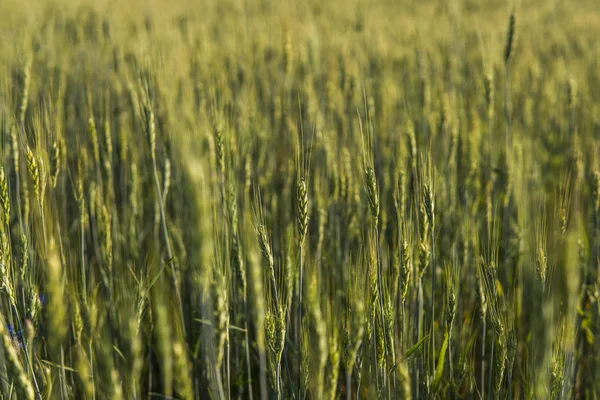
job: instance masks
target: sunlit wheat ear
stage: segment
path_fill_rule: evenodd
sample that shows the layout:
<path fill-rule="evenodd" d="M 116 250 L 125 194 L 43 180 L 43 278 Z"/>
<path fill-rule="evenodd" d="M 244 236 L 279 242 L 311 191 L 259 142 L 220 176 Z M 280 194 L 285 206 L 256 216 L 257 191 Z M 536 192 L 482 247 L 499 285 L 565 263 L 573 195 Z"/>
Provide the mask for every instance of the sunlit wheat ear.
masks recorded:
<path fill-rule="evenodd" d="M 23 235 L 22 233 L 20 240 L 20 252 L 21 256 L 20 275 L 22 281 L 25 281 L 25 277 L 28 271 L 28 259 L 29 255 L 28 250 L 28 243 L 27 238 L 24 233 Z"/>
<path fill-rule="evenodd" d="M 171 166 L 171 162 L 168 157 L 165 159 L 164 174 L 164 181 L 162 195 L 163 193 L 163 201 L 165 202 L 171 186 L 172 173 Z"/>
<path fill-rule="evenodd" d="M 217 366 L 221 366 L 223 361 L 225 346 L 229 338 L 229 304 L 226 278 L 224 274 L 218 271 L 215 275 L 214 291 L 215 303 L 215 312 L 214 316 L 215 322 L 215 330 L 217 354 Z"/>
<path fill-rule="evenodd" d="M 77 344 L 81 344 L 81 339 L 84 327 L 84 323 L 80 308 L 80 304 L 76 301 L 72 301 L 73 307 L 71 314 L 72 314 L 73 328 Z"/>
<path fill-rule="evenodd" d="M 101 217 L 103 228 L 102 232 L 103 236 L 103 241 L 104 245 L 102 250 L 104 261 L 105 266 L 111 276 L 112 281 L 113 255 L 113 250 L 112 227 L 112 216 L 107 207 L 103 204 L 101 212 L 102 212 Z"/>
<path fill-rule="evenodd" d="M 3 211 L 3 226 L 8 226 L 10 219 L 10 202 L 8 194 L 7 181 L 6 175 L 4 169 L 5 168 L 0 168 L 0 206 Z"/>
<path fill-rule="evenodd" d="M 406 125 L 406 131 L 408 143 L 410 164 L 411 168 L 413 174 L 416 174 L 417 170 L 418 157 L 417 150 L 417 142 L 415 132 L 415 128 L 411 120 L 409 120 Z"/>
<path fill-rule="evenodd" d="M 304 240 L 306 236 L 308 225 L 308 190 L 306 181 L 302 176 L 297 184 L 296 192 L 297 196 L 297 213 L 296 217 L 297 223 L 297 228 L 299 239 L 300 244 L 304 243 Z"/>
<path fill-rule="evenodd" d="M 274 390 L 277 391 L 279 390 L 279 385 L 277 373 L 274 360 L 273 362 L 275 350 L 276 343 L 275 332 L 275 316 L 273 312 L 268 308 L 265 312 L 265 337 L 268 351 L 269 351 L 270 366 L 269 370 L 271 377 L 271 385 Z"/>
<path fill-rule="evenodd" d="M 76 350 L 76 360 L 75 365 L 78 371 L 77 376 L 79 380 L 86 398 L 92 398 L 94 394 L 94 386 L 93 381 L 91 375 L 90 366 L 90 362 L 88 356 L 82 346 L 78 346 Z"/>
<path fill-rule="evenodd" d="M 325 399 L 331 400 L 335 400 L 338 392 L 337 386 L 338 384 L 338 378 L 340 366 L 340 350 L 339 335 L 337 329 L 334 328 L 333 332 L 329 335 L 328 344 L 329 342 L 328 355 L 328 366 L 326 370 L 327 373 L 326 378 L 326 394 Z"/>
<path fill-rule="evenodd" d="M 16 301 L 15 294 L 15 288 L 13 280 L 11 277 L 10 259 L 10 255 L 8 251 L 8 244 L 5 239 L 0 244 L 0 293 L 3 292 L 7 295 L 10 302 L 14 305 Z"/>
<path fill-rule="evenodd" d="M 258 242 L 261 250 L 262 255 L 264 259 L 267 263 L 270 271 L 273 272 L 274 262 L 273 255 L 268 234 L 267 233 L 266 228 L 263 223 L 259 221 L 255 226 L 255 230 L 258 238 Z"/>
<path fill-rule="evenodd" d="M 17 133 L 17 128 L 15 124 L 12 124 L 10 128 L 11 148 L 11 153 L 12 157 L 13 165 L 12 165 L 16 175 L 20 174 L 19 173 L 19 145 Z"/>
<path fill-rule="evenodd" d="M 547 258 L 545 248 L 545 244 L 543 241 L 539 241 L 537 245 L 536 252 L 536 261 L 537 261 L 536 265 L 537 271 L 543 283 L 545 283 L 546 279 L 547 265 Z"/>
<path fill-rule="evenodd" d="M 30 147 L 27 145 L 26 152 L 26 159 L 29 173 L 31 179 L 33 183 L 34 193 L 37 199 L 40 197 L 40 173 L 38 163 Z"/>
<path fill-rule="evenodd" d="M 245 264 L 245 260 L 243 259 L 238 226 L 239 221 L 238 212 L 237 193 L 235 184 L 230 178 L 228 185 L 228 189 L 226 193 L 227 197 L 227 204 L 228 214 L 232 238 L 231 241 L 231 262 L 235 278 L 239 280 L 242 291 L 242 295 L 244 298 L 244 302 L 247 294 L 247 282 Z"/>
<path fill-rule="evenodd" d="M 100 151 L 99 147 L 98 134 L 93 116 L 88 119 L 88 134 L 90 135 L 90 139 L 92 144 L 93 155 L 96 166 L 100 166 Z"/>
<path fill-rule="evenodd" d="M 457 308 L 457 302 L 456 291 L 453 285 L 451 283 L 448 288 L 447 301 L 447 305 L 445 311 L 445 318 L 446 326 L 448 330 L 450 335 L 452 330 L 452 326 L 454 322 L 456 316 Z"/>
<path fill-rule="evenodd" d="M 111 385 L 112 389 L 111 398 L 115 400 L 119 400 L 124 399 L 122 386 L 121 385 L 121 379 L 120 374 L 117 370 L 113 368 L 111 372 Z"/>
<path fill-rule="evenodd" d="M 139 383 L 138 378 L 144 363 L 142 351 L 142 341 L 140 337 L 139 331 L 143 310 L 145 307 L 145 296 L 138 294 L 138 305 L 135 313 L 129 320 L 127 328 L 129 335 L 129 343 L 131 347 L 131 358 L 130 362 L 131 368 L 130 379 L 133 392 L 139 392 Z M 174 355 L 176 351 L 174 347 Z M 140 303 L 142 304 L 140 308 Z"/>
<path fill-rule="evenodd" d="M 47 173 L 46 166 L 42 157 L 38 157 L 38 168 L 40 177 L 39 190 L 39 195 L 38 199 L 39 203 L 43 206 L 44 205 L 45 193 L 47 185 Z"/>
<path fill-rule="evenodd" d="M 384 346 L 390 349 L 394 349 L 395 347 L 396 310 L 394 300 L 391 296 L 387 296 L 387 298 L 384 311 L 385 315 L 384 322 L 384 327 L 385 339 Z M 396 355 L 393 351 L 389 351 L 389 354 L 387 354 L 387 363 L 392 366 L 396 364 Z"/>
<path fill-rule="evenodd" d="M 52 144 L 50 155 L 50 167 L 51 187 L 54 188 L 56 187 L 61 167 L 61 156 L 60 147 L 56 139 Z"/>
<path fill-rule="evenodd" d="M 401 299 L 403 305 L 406 301 L 409 287 L 410 279 L 411 266 L 409 246 L 407 240 L 403 240 L 401 252 L 402 252 L 402 261 L 401 272 Z"/>
<path fill-rule="evenodd" d="M 225 171 L 225 155 L 223 133 L 223 127 L 221 122 L 215 119 L 213 130 L 214 134 L 214 139 L 215 155 L 218 172 L 222 175 Z"/>
<path fill-rule="evenodd" d="M 179 342 L 175 342 L 173 346 L 173 353 L 175 360 L 175 386 L 182 399 L 190 399 L 194 398 L 192 381 L 190 377 L 191 366 L 188 359 L 188 355 L 183 344 Z"/>
<path fill-rule="evenodd" d="M 378 220 L 379 216 L 379 196 L 377 186 L 377 182 L 374 169 L 370 166 L 367 166 L 366 171 L 366 183 L 368 198 L 371 210 L 372 215 L 376 224 Z"/>
<path fill-rule="evenodd" d="M 395 197 L 395 204 L 398 220 L 399 227 L 400 229 L 403 225 L 406 214 L 407 193 L 406 186 L 406 175 L 402 169 L 398 175 L 396 196 Z"/>
<path fill-rule="evenodd" d="M 162 301 L 158 301 L 153 310 L 154 326 L 154 335 L 155 335 L 158 347 L 158 353 L 160 357 L 161 363 L 165 368 L 165 370 L 162 375 L 163 392 L 168 396 L 171 396 L 173 391 L 172 381 L 173 375 L 173 361 L 172 334 L 167 307 Z"/>
<path fill-rule="evenodd" d="M 153 111 L 151 107 L 145 106 L 143 107 L 144 117 L 145 129 L 149 146 L 150 146 L 150 154 L 153 161 L 156 157 L 156 137 L 155 116 Z"/>
<path fill-rule="evenodd" d="M 104 161 L 105 169 L 110 172 L 112 168 L 112 163 L 113 147 L 111 129 L 110 119 L 108 117 L 104 121 L 105 144 L 106 152 L 106 156 Z"/>
<path fill-rule="evenodd" d="M 300 369 L 301 385 L 300 391 L 302 399 L 306 397 L 308 391 L 310 380 L 310 358 L 312 355 L 309 350 L 309 332 L 307 327 L 303 325 L 301 336 L 302 336 L 301 345 L 301 367 Z"/>
<path fill-rule="evenodd" d="M 423 202 L 429 226 L 434 230 L 435 222 L 435 208 L 434 195 L 432 185 L 433 184 L 429 181 L 425 183 L 423 190 Z"/>
<path fill-rule="evenodd" d="M 25 64 L 23 68 L 22 86 L 21 101 L 19 109 L 19 123 L 22 129 L 24 127 L 25 117 L 28 105 L 29 92 L 31 77 L 31 69 L 33 58 L 30 53 L 27 57 Z"/>
<path fill-rule="evenodd" d="M 50 235 L 48 247 L 48 255 L 46 265 L 46 283 L 48 299 L 48 312 L 49 324 L 48 328 L 53 332 L 50 343 L 51 346 L 54 350 L 59 348 L 67 332 L 67 327 L 66 300 L 64 294 L 64 287 L 63 270 L 58 247 L 54 238 Z"/>

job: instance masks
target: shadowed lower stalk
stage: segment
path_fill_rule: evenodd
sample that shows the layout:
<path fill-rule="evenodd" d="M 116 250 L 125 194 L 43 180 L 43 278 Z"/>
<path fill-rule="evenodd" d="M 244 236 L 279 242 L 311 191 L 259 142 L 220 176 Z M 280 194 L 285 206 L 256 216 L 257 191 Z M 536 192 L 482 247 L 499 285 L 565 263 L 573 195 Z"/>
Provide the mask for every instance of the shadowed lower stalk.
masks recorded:
<path fill-rule="evenodd" d="M 302 375 L 301 371 L 302 361 L 302 353 L 301 349 L 302 339 L 302 312 L 303 270 L 303 246 L 304 245 L 300 244 L 299 249 L 299 280 L 298 284 L 299 288 L 299 297 L 297 314 L 298 322 L 298 328 L 297 333 L 298 339 L 297 343 L 299 348 L 298 351 L 298 369 L 297 386 L 299 399 L 301 399 L 302 385 Z"/>
<path fill-rule="evenodd" d="M 352 385 L 351 380 L 352 374 L 348 372 L 346 374 L 346 400 L 352 400 L 352 393 L 351 389 Z"/>
<path fill-rule="evenodd" d="M 510 62 L 513 56 L 515 41 L 515 15 L 511 13 L 509 20 L 509 25 L 504 53 L 505 75 L 505 105 L 506 127 L 506 147 L 509 148 L 511 141 L 511 114 L 510 107 L 511 109 L 510 94 L 510 77 L 511 75 Z"/>
<path fill-rule="evenodd" d="M 431 314 L 431 319 L 432 323 L 431 330 L 432 360 L 432 370 L 435 374 L 436 368 L 435 334 L 435 293 L 436 281 L 435 258 L 435 243 L 434 239 L 435 225 L 435 207 L 433 189 L 431 179 L 429 178 L 424 187 L 423 200 L 426 215 L 430 229 L 431 237 Z"/>
<path fill-rule="evenodd" d="M 481 375 L 481 388 L 482 398 L 485 398 L 485 366 L 486 344 L 486 323 L 487 321 L 485 315 L 483 318 L 483 323 L 482 344 L 482 354 Z"/>
<path fill-rule="evenodd" d="M 306 180 L 301 176 L 297 185 L 297 227 L 298 233 L 299 267 L 298 290 L 298 307 L 297 314 L 298 322 L 297 335 L 298 339 L 297 343 L 298 347 L 298 374 L 297 381 L 299 398 L 301 397 L 302 377 L 301 369 L 302 361 L 302 315 L 303 279 L 303 257 L 304 259 L 303 249 L 304 241 L 306 236 L 308 225 L 308 190 Z"/>
<path fill-rule="evenodd" d="M 10 131 L 11 137 L 11 151 L 12 155 L 13 167 L 15 179 L 15 192 L 17 207 L 17 212 L 20 230 L 23 235 L 25 233 L 24 229 L 23 218 L 21 208 L 21 190 L 20 183 L 19 152 L 19 146 L 17 130 L 16 126 L 13 124 Z M 21 128 L 21 132 L 24 130 Z"/>
<path fill-rule="evenodd" d="M 492 341 L 490 359 L 490 365 L 488 377 L 488 400 L 491 400 L 493 391 L 492 385 L 493 369 L 494 353 L 495 335 L 495 331 L 493 328 L 492 337 Z"/>
<path fill-rule="evenodd" d="M 370 163 L 366 168 L 365 173 L 366 185 L 367 193 L 373 219 L 373 230 L 375 238 L 375 244 L 377 284 L 377 290 L 379 294 L 379 309 L 381 316 L 381 330 L 385 330 L 385 317 L 383 279 L 383 274 L 380 251 L 379 238 L 379 231 L 378 226 L 380 207 L 376 175 L 373 167 Z M 384 358 L 392 349 L 388 349 L 387 337 L 383 334 L 383 350 Z M 382 391 L 387 385 L 387 375 L 386 371 L 382 371 L 382 376 L 383 382 Z M 378 381 L 379 375 L 378 368 L 376 365 L 376 376 Z M 377 328 L 375 321 L 373 321 L 373 330 L 375 331 Z M 375 345 L 373 350 L 376 352 Z M 377 360 L 377 355 L 374 359 Z"/>
<path fill-rule="evenodd" d="M 252 385 L 251 363 L 250 358 L 249 330 L 249 326 L 248 322 L 250 319 L 250 315 L 248 309 L 248 303 L 247 298 L 244 302 L 244 311 L 246 316 L 245 329 L 245 353 L 246 361 L 248 385 L 248 392 L 249 390 L 248 399 L 253 400 Z"/>
<path fill-rule="evenodd" d="M 504 105 L 506 122 L 505 145 L 505 156 L 508 162 L 509 151 L 511 146 L 511 113 L 510 90 L 510 78 L 511 74 L 510 63 L 514 54 L 515 38 L 515 16 L 514 13 L 509 16 L 509 23 L 504 52 L 505 80 L 505 92 Z M 492 375 L 494 363 L 494 350 L 496 335 L 496 329 L 493 329 L 491 354 L 490 357 L 490 368 L 488 382 L 489 386 L 488 398 L 491 399 L 492 391 Z M 511 212 L 510 202 L 507 198 L 505 201 L 505 212 L 503 218 L 503 233 L 505 242 L 509 242 L 507 236 L 508 230 L 509 220 Z M 508 258 L 508 247 L 510 246 L 505 245 L 504 256 L 505 263 Z M 508 191 L 504 196 L 509 196 Z"/>
<path fill-rule="evenodd" d="M 489 189 L 486 190 L 487 202 L 488 203 L 486 213 L 488 240 L 491 238 L 492 226 L 490 211 L 492 207 L 492 199 L 493 161 L 493 156 L 492 152 L 493 146 L 493 129 L 495 89 L 493 76 L 491 72 L 486 76 L 485 82 L 488 126 L 488 143 L 489 150 L 488 158 L 489 168 L 488 185 Z M 480 295 L 481 299 L 483 328 L 482 332 L 481 363 L 481 375 L 480 379 L 481 393 L 482 398 L 485 398 L 485 376 L 486 354 L 487 321 L 485 303 L 485 294 L 480 283 Z"/>
<path fill-rule="evenodd" d="M 275 354 L 275 386 L 277 394 L 277 398 L 280 399 L 282 395 L 281 388 L 281 357 L 285 344 L 285 324 L 286 316 L 283 307 L 285 307 L 284 303 L 280 301 L 275 274 L 273 253 L 270 240 L 265 225 L 264 218 L 259 210 L 256 217 L 255 228 L 258 238 L 258 242 L 263 258 L 267 263 L 268 271 L 271 282 L 273 299 L 275 303 L 276 313 L 272 317 L 271 338 L 267 337 L 270 342 L 270 347 Z"/>
<path fill-rule="evenodd" d="M 146 129 L 151 150 L 151 154 L 153 177 L 159 209 L 161 222 L 161 226 L 166 246 L 168 261 L 171 271 L 172 281 L 176 294 L 180 311 L 183 309 L 183 304 L 175 268 L 175 262 L 170 242 L 167 226 L 161 186 L 159 182 L 156 159 L 156 141 L 155 120 L 153 111 L 148 107 L 144 107 L 144 111 L 146 119 Z M 182 312 L 180 312 L 181 326 L 184 338 L 186 337 L 186 330 L 184 317 Z"/>
<path fill-rule="evenodd" d="M 377 270 L 378 281 L 379 301 L 381 317 L 381 328 L 382 332 L 385 328 L 384 296 L 383 285 L 383 274 L 381 262 L 378 228 L 376 221 L 374 230 L 376 239 Z M 384 347 L 383 351 L 386 358 L 389 353 L 394 350 L 388 348 L 388 341 L 384 332 L 383 335 Z M 387 372 L 382 370 L 383 385 L 382 390 L 387 387 Z M 374 329 L 376 328 L 374 325 Z"/>

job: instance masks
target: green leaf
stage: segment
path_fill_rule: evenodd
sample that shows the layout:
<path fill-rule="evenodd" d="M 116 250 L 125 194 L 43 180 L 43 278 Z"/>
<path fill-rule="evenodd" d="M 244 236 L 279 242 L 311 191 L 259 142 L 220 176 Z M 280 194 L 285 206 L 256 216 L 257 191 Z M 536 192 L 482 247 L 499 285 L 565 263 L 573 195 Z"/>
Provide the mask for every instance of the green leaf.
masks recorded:
<path fill-rule="evenodd" d="M 418 342 L 407 350 L 406 355 L 405 357 L 408 358 L 414 354 L 421 346 L 427 338 L 429 336 L 427 335 L 423 336 Z"/>
<path fill-rule="evenodd" d="M 438 358 L 438 361 L 435 373 L 434 384 L 433 388 L 436 393 L 439 388 L 439 384 L 440 384 L 444 368 L 446 353 L 448 345 L 449 339 L 448 331 L 446 332 L 444 337 L 444 341 Z"/>

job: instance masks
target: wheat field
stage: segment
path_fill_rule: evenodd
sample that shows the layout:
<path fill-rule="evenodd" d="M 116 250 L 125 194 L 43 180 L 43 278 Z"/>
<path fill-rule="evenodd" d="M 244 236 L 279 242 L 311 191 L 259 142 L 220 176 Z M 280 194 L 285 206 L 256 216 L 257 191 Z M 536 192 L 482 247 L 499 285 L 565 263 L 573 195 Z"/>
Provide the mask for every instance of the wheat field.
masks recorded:
<path fill-rule="evenodd" d="M 0 399 L 188 399 L 249 400 L 472 399 L 597 399 L 600 395 L 600 8 L 597 0 L 570 2 L 550 0 L 360 0 L 302 1 L 230 0 L 174 1 L 3 0 L 0 7 Z"/>

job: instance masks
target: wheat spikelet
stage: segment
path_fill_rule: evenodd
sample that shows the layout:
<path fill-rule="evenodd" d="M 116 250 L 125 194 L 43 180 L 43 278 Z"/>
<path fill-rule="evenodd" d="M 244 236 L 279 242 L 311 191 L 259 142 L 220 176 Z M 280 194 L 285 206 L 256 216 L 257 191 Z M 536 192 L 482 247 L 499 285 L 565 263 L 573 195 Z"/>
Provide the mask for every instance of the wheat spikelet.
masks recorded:
<path fill-rule="evenodd" d="M 218 367 L 220 367 L 223 362 L 225 346 L 229 339 L 229 324 L 228 297 L 226 279 L 224 273 L 217 272 L 215 278 L 214 290 L 215 306 L 215 312 L 214 316 L 215 320 L 215 329 L 217 354 L 216 361 Z"/>
<path fill-rule="evenodd" d="M 306 236 L 308 225 L 308 193 L 306 181 L 301 177 L 297 185 L 297 217 L 296 215 L 297 223 L 297 227 L 300 245 L 302 245 Z"/>
<path fill-rule="evenodd" d="M 92 144 L 93 155 L 96 166 L 100 167 L 100 153 L 98 135 L 95 123 L 93 116 L 90 116 L 88 120 L 88 134 L 90 135 L 90 139 Z"/>
<path fill-rule="evenodd" d="M 515 17 L 514 13 L 510 15 L 505 47 L 504 52 L 504 62 L 507 66 L 514 53 L 515 41 Z"/>
<path fill-rule="evenodd" d="M 225 155 L 223 133 L 223 128 L 220 122 L 214 122 L 214 139 L 215 153 L 217 168 L 218 172 L 222 175 L 225 171 Z"/>
<path fill-rule="evenodd" d="M 256 234 L 257 234 L 259 246 L 263 257 L 268 264 L 269 271 L 274 275 L 274 262 L 273 255 L 268 235 L 265 227 L 263 223 L 258 222 L 255 227 Z"/>
<path fill-rule="evenodd" d="M 370 165 L 366 169 L 366 183 L 368 198 L 371 210 L 371 212 L 376 224 L 377 224 L 380 209 L 379 208 L 379 195 L 377 189 L 377 182 L 374 170 Z"/>
<path fill-rule="evenodd" d="M 11 124 L 10 130 L 11 148 L 11 152 L 13 164 L 13 168 L 17 177 L 19 173 L 19 145 L 17 133 L 17 127 L 13 124 Z"/>
<path fill-rule="evenodd" d="M 47 185 L 47 172 L 45 164 L 42 157 L 38 157 L 39 174 L 40 178 L 39 189 L 39 195 L 38 200 L 43 209 L 43 207 L 45 198 L 45 193 Z"/>
<path fill-rule="evenodd" d="M 30 147 L 27 145 L 26 152 L 26 159 L 30 177 L 33 182 L 34 191 L 36 198 L 40 199 L 40 178 L 38 162 L 35 157 Z"/>
<path fill-rule="evenodd" d="M 340 358 L 340 345 L 337 331 L 335 328 L 331 335 L 329 335 L 328 342 L 329 346 L 328 351 L 328 366 L 326 370 L 326 394 L 323 398 L 330 400 L 335 400 L 338 393 L 337 386 L 338 388 L 338 381 Z"/>
<path fill-rule="evenodd" d="M 14 347 L 14 344 L 7 332 L 5 326 L 4 318 L 0 313 L 0 335 L 4 349 L 4 353 L 6 360 L 6 364 L 9 380 L 11 380 L 14 385 L 17 396 L 20 399 L 33 400 L 35 396 L 34 388 L 22 366 Z"/>
<path fill-rule="evenodd" d="M 192 399 L 194 398 L 192 382 L 189 375 L 191 367 L 189 363 L 187 354 L 183 345 L 179 342 L 175 342 L 173 346 L 173 353 L 175 360 L 175 386 L 179 393 L 182 399 Z"/>
<path fill-rule="evenodd" d="M 402 243 L 402 257 L 401 280 L 401 296 L 402 304 L 406 303 L 406 298 L 407 298 L 410 279 L 410 270 L 411 272 L 410 257 L 408 243 L 405 239 Z"/>
<path fill-rule="evenodd" d="M 152 159 L 155 160 L 156 158 L 156 137 L 155 116 L 153 111 L 151 107 L 145 105 L 143 109 L 145 118 L 144 123 L 145 121 L 145 129 L 147 136 L 148 143 L 150 147 L 150 154 Z"/>
<path fill-rule="evenodd" d="M 163 190 L 163 201 L 167 202 L 166 201 L 168 195 L 171 184 L 172 173 L 171 168 L 171 163 L 170 161 L 167 157 L 165 160 L 164 173 L 163 172 L 164 177 Z"/>
<path fill-rule="evenodd" d="M 90 367 L 90 361 L 82 346 L 78 346 L 76 353 L 76 367 L 78 372 L 77 377 L 78 376 L 86 398 L 93 398 L 94 392 L 94 385 Z"/>
<path fill-rule="evenodd" d="M 60 147 L 55 139 L 52 144 L 52 147 L 50 155 L 50 168 L 51 184 L 52 188 L 56 188 L 59 172 L 60 174 L 61 162 L 61 156 Z"/>
<path fill-rule="evenodd" d="M 31 68 L 33 59 L 31 53 L 27 57 L 25 64 L 23 68 L 22 87 L 21 101 L 19 109 L 19 122 L 21 127 L 24 128 L 25 116 L 28 105 L 29 90 L 30 86 L 31 74 Z"/>
<path fill-rule="evenodd" d="M 167 396 L 172 396 L 173 390 L 173 351 L 171 343 L 172 339 L 169 319 L 167 307 L 164 303 L 157 301 L 153 310 L 154 326 L 154 332 L 158 345 L 158 351 L 163 368 L 161 368 L 162 373 L 161 376 L 162 377 L 163 393 Z"/>
<path fill-rule="evenodd" d="M 3 218 L 2 229 L 9 224 L 10 218 L 10 202 L 8 194 L 7 181 L 6 175 L 4 169 L 0 167 L 0 206 L 3 211 Z"/>

